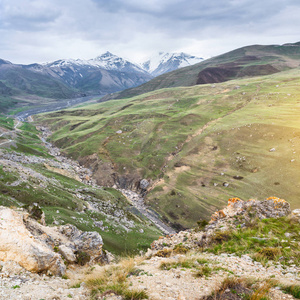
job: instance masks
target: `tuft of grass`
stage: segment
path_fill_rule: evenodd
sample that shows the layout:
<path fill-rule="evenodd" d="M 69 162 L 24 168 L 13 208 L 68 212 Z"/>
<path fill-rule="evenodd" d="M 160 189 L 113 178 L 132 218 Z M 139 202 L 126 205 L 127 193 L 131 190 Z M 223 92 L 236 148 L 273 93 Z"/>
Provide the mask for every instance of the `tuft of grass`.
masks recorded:
<path fill-rule="evenodd" d="M 214 232 L 214 233 L 211 239 L 212 242 L 215 243 L 219 244 L 225 241 L 229 240 L 230 236 L 232 235 L 231 231 L 227 230 L 225 231 L 218 231 Z"/>
<path fill-rule="evenodd" d="M 167 248 L 160 250 L 155 253 L 155 256 L 162 257 L 169 257 L 171 256 L 173 251 L 171 250 L 173 249 L 165 249 Z"/>
<path fill-rule="evenodd" d="M 281 288 L 281 290 L 288 294 L 289 294 L 296 298 L 296 299 L 300 299 L 300 286 L 298 285 L 290 285 L 292 286 L 284 285 L 279 285 Z"/>
<path fill-rule="evenodd" d="M 218 289 L 214 291 L 211 295 L 201 298 L 201 300 L 219 300 L 232 299 L 255 300 L 271 300 L 269 293 L 271 288 L 275 286 L 275 282 L 268 281 L 264 282 L 257 282 L 249 278 L 245 278 L 227 277 L 223 281 Z"/>
<path fill-rule="evenodd" d="M 201 266 L 197 268 L 197 270 L 194 274 L 195 277 L 206 277 L 210 276 L 213 270 L 209 266 L 203 265 L 205 266 Z"/>
<path fill-rule="evenodd" d="M 96 275 L 92 274 L 87 277 L 86 282 L 92 293 L 92 299 L 96 299 L 100 295 L 104 295 L 109 292 L 113 292 L 117 295 L 123 296 L 125 300 L 131 300 L 148 299 L 148 296 L 146 292 L 142 290 L 135 290 L 130 288 L 127 279 L 134 272 L 135 268 L 135 264 L 133 259 L 122 259 L 117 266 L 112 266 L 101 271 L 101 273 Z"/>
<path fill-rule="evenodd" d="M 174 246 L 173 251 L 174 253 L 181 254 L 186 254 L 189 250 L 189 249 L 185 247 L 181 244 L 178 244 Z"/>
<path fill-rule="evenodd" d="M 256 258 L 264 258 L 268 260 L 273 260 L 280 256 L 281 254 L 281 250 L 279 248 L 271 247 L 265 247 L 267 248 L 263 248 L 257 253 Z"/>
<path fill-rule="evenodd" d="M 195 268 L 198 266 L 193 259 L 191 259 L 184 257 L 182 257 L 177 260 L 165 261 L 161 262 L 160 267 L 158 267 L 162 270 L 169 270 L 173 268 L 186 268 L 188 269 Z"/>

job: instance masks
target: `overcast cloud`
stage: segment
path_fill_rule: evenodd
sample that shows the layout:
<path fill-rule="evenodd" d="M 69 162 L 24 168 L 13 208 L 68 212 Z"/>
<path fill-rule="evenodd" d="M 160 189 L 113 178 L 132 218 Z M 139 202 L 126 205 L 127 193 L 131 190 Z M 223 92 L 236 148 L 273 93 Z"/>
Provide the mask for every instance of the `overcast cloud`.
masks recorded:
<path fill-rule="evenodd" d="M 248 0 L 191 0 L 187 1 L 177 0 L 48 0 L 0 0 L 0 58 L 17 63 L 27 63 L 51 61 L 63 58 L 76 58 L 87 59 L 95 57 L 108 50 L 118 55 L 138 62 L 159 51 L 176 52 L 185 52 L 207 58 L 244 46 L 252 44 L 280 44 L 300 41 L 299 33 L 300 23 L 300 0 L 266 0 L 262 1 Z"/>

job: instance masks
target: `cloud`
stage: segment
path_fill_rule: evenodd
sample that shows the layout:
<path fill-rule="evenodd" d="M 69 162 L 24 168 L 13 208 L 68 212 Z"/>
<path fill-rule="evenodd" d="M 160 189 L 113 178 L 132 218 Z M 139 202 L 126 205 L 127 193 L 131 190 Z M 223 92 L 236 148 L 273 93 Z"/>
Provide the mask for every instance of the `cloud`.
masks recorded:
<path fill-rule="evenodd" d="M 246 45 L 257 43 L 276 43 L 295 42 L 298 36 L 300 5 L 298 0 L 266 0 L 262 2 L 246 0 L 216 0 L 212 1 L 194 0 L 185 1 L 180 0 L 49 0 L 0 0 L 0 33 L 3 41 L 0 47 L 0 57 L 15 62 L 22 62 L 47 61 L 62 58 L 90 58 L 98 55 L 108 50 L 122 56 L 126 56 L 132 60 L 139 60 L 146 56 L 159 51 L 177 51 L 186 50 L 193 54 L 206 57 L 218 54 Z"/>

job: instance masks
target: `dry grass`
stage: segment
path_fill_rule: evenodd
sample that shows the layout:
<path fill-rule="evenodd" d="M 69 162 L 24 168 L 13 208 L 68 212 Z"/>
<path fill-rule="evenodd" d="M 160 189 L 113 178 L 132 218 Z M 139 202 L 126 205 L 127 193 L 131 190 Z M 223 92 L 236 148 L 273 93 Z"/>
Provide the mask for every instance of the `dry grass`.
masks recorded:
<path fill-rule="evenodd" d="M 123 296 L 126 300 L 149 299 L 145 291 L 136 290 L 130 289 L 127 281 L 127 277 L 132 273 L 134 273 L 135 265 L 135 260 L 131 258 L 127 258 L 120 261 L 117 265 L 101 268 L 100 270 L 93 273 L 87 276 L 84 280 L 91 292 L 92 299 L 98 298 L 103 296 L 104 297 L 107 292 L 112 293 Z"/>
<path fill-rule="evenodd" d="M 225 299 L 234 300 L 242 299 L 249 300 L 271 300 L 270 295 L 270 291 L 277 283 L 274 281 L 269 280 L 269 281 L 258 282 L 252 279 L 248 278 L 244 278 L 228 277 L 222 283 L 218 290 L 214 291 L 212 295 L 202 298 L 202 300 L 221 300 Z"/>

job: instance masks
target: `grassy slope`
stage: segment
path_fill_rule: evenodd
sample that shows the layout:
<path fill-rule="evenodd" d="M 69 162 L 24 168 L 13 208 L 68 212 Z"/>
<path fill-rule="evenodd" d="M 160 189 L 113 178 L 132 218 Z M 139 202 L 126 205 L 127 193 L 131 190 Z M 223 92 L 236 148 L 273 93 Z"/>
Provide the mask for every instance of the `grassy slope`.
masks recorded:
<path fill-rule="evenodd" d="M 225 76 L 224 80 L 218 81 L 205 81 L 208 82 L 219 82 L 231 79 L 250 76 L 255 76 L 271 74 L 276 70 L 281 71 L 297 67 L 299 66 L 300 52 L 300 43 L 296 43 L 279 46 L 280 45 L 271 45 L 267 46 L 261 45 L 254 45 L 240 48 L 204 61 L 195 65 L 179 69 L 157 77 L 146 83 L 135 88 L 129 89 L 108 97 L 117 98 L 122 98 L 131 97 L 155 90 L 165 88 L 183 86 L 191 86 L 197 84 L 198 77 L 200 72 L 209 68 L 220 68 L 230 70 L 234 63 L 235 67 L 240 67 L 240 70 L 236 72 L 230 72 Z"/>
<path fill-rule="evenodd" d="M 172 222 L 187 226 L 195 225 L 196 220 L 207 217 L 218 208 L 223 206 L 229 197 L 236 196 L 244 199 L 253 198 L 263 199 L 264 197 L 276 195 L 289 201 L 293 207 L 299 206 L 299 169 L 300 123 L 299 119 L 300 75 L 299 69 L 288 71 L 263 77 L 231 81 L 214 85 L 206 85 L 165 89 L 128 99 L 116 100 L 90 106 L 84 108 L 46 115 L 38 119 L 50 125 L 55 132 L 51 139 L 71 156 L 77 158 L 96 153 L 102 160 L 112 161 L 121 177 L 131 173 L 138 173 L 140 177 L 152 179 L 155 183 L 147 198 L 148 204 Z M 122 130 L 122 134 L 116 134 L 117 130 Z"/>
<path fill-rule="evenodd" d="M 29 176 L 27 181 L 22 180 L 19 172 L 7 172 L 1 164 L 0 169 L 0 205 L 11 206 L 20 206 L 27 204 L 38 203 L 42 208 L 46 215 L 46 222 L 51 225 L 55 219 L 60 224 L 72 223 L 82 230 L 88 230 L 97 231 L 102 235 L 104 242 L 104 248 L 115 253 L 132 253 L 149 247 L 150 243 L 161 234 L 158 230 L 133 213 L 132 207 L 121 193 L 113 189 L 105 189 L 93 188 L 68 177 L 62 175 L 48 170 L 42 162 L 38 164 L 25 164 L 24 167 L 29 168 L 41 175 L 33 176 Z M 30 124 L 24 122 L 14 139 L 16 141 L 15 146 L 11 146 L 7 151 L 15 151 L 22 154 L 33 155 L 46 158 L 50 157 L 38 138 L 36 129 Z M 115 210 L 124 211 L 126 218 L 134 221 L 135 226 L 129 233 L 114 220 L 111 220 L 107 215 L 113 215 Z M 103 213 L 99 213 L 94 211 L 83 209 L 87 205 L 84 198 L 91 196 L 103 209 Z M 0 133 L 3 130 L 13 130 L 14 123 L 12 119 L 0 115 Z M 103 221 L 103 227 L 108 226 L 104 231 L 94 225 L 94 221 Z M 39 177 L 44 175 L 47 179 L 46 183 Z M 0 143 L 5 140 L 6 136 L 0 138 Z M 108 202 L 112 208 L 106 209 Z M 144 233 L 139 232 L 142 228 Z M 76 196 L 81 193 L 81 197 Z"/>

